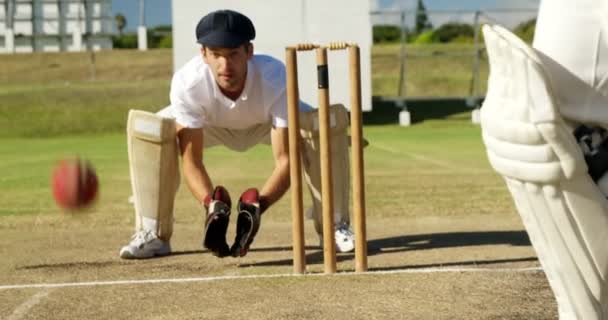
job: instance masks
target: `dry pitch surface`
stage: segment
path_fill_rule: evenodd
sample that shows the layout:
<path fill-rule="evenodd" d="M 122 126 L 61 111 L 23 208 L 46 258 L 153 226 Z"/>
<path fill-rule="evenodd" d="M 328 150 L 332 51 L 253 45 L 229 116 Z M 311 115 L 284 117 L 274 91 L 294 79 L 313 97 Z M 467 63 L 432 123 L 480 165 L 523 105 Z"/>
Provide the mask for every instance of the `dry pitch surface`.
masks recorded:
<path fill-rule="evenodd" d="M 237 317 L 252 319 L 548 319 L 556 318 L 555 305 L 543 272 L 536 270 L 538 264 L 517 219 L 481 219 L 465 220 L 457 219 L 419 219 L 415 222 L 378 219 L 369 219 L 369 263 L 371 272 L 363 275 L 344 273 L 334 276 L 319 275 L 322 271 L 322 252 L 314 245 L 308 245 L 307 255 L 309 275 L 301 277 L 281 276 L 291 273 L 291 261 L 289 224 L 266 220 L 254 248 L 245 258 L 215 258 L 200 247 L 201 230 L 198 226 L 177 222 L 173 256 L 143 261 L 122 261 L 117 256 L 118 248 L 124 243 L 130 232 L 126 226 L 119 228 L 104 226 L 96 230 L 72 221 L 50 225 L 45 221 L 3 230 L 0 299 L 0 316 L 5 319 L 230 319 Z M 338 268 L 349 271 L 353 269 L 353 254 L 340 254 Z M 307 232 L 308 243 L 317 244 L 315 232 Z M 5 285 L 23 285 L 12 288 Z"/>
<path fill-rule="evenodd" d="M 322 252 L 310 220 L 306 224 L 308 276 L 292 276 L 289 194 L 263 217 L 261 230 L 249 254 L 243 258 L 215 258 L 201 247 L 202 215 L 184 185 L 180 190 L 176 204 L 176 220 L 172 256 L 142 261 L 119 260 L 118 250 L 131 236 L 133 221 L 132 206 L 126 201 L 130 193 L 123 135 L 5 141 L 0 150 L 4 211 L 19 213 L 4 215 L 0 221 L 0 319 L 310 319 L 553 319 L 557 317 L 555 301 L 520 221 L 502 182 L 489 167 L 485 159 L 476 128 L 459 125 L 454 129 L 415 127 L 406 130 L 396 127 L 377 127 L 365 128 L 371 144 L 366 150 L 366 166 L 369 255 L 369 274 L 354 275 L 354 254 L 338 254 L 339 275 L 323 276 Z M 63 214 L 54 208 L 46 186 L 48 167 L 71 146 L 78 149 L 86 145 L 90 148 L 85 155 L 96 164 L 102 183 L 102 195 L 93 211 L 79 214 Z M 221 177 L 230 190 L 243 190 L 248 186 L 261 184 L 273 164 L 266 148 L 242 155 L 219 149 L 206 154 L 214 177 Z M 233 218 L 228 237 L 232 240 L 234 228 Z M 425 137 L 424 143 L 417 143 L 419 134 Z M 240 164 L 242 171 L 230 170 Z"/>

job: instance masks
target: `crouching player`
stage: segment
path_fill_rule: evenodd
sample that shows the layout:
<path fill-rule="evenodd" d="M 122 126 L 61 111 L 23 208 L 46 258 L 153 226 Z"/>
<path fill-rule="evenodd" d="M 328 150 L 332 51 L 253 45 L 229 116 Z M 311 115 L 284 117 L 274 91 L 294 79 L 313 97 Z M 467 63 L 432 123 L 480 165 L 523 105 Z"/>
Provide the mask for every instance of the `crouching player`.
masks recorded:
<path fill-rule="evenodd" d="M 120 256 L 125 259 L 142 258 L 167 255 L 171 252 L 170 241 L 172 234 L 174 197 L 179 184 L 178 151 L 181 155 L 183 176 L 190 190 L 205 212 L 205 223 L 203 245 L 218 257 L 246 255 L 260 225 L 262 215 L 272 204 L 279 200 L 289 187 L 289 164 L 287 126 L 287 114 L 284 65 L 272 57 L 254 54 L 252 41 L 255 37 L 255 29 L 249 18 L 235 11 L 221 10 L 210 13 L 201 19 L 196 28 L 196 37 L 202 51 L 174 74 L 170 95 L 171 105 L 157 114 L 131 110 L 128 121 L 128 149 L 136 218 L 136 231 L 130 243 L 120 249 Z M 226 237 L 232 203 L 228 190 L 220 185 L 214 186 L 207 169 L 214 164 L 203 163 L 203 149 L 221 144 L 235 151 L 244 151 L 259 143 L 271 145 L 275 165 L 274 169 L 261 189 L 251 188 L 241 193 L 236 204 L 237 218 L 237 233 L 232 247 L 227 244 Z M 331 107 L 332 126 L 331 134 L 334 163 L 333 169 L 336 249 L 342 253 L 354 249 L 354 238 L 349 226 L 348 200 L 349 180 L 347 127 L 348 118 L 345 106 L 335 105 Z M 316 110 L 301 102 L 301 125 L 304 172 L 313 198 L 312 214 L 317 232 L 321 238 L 322 228 L 318 139 L 315 126 Z"/>

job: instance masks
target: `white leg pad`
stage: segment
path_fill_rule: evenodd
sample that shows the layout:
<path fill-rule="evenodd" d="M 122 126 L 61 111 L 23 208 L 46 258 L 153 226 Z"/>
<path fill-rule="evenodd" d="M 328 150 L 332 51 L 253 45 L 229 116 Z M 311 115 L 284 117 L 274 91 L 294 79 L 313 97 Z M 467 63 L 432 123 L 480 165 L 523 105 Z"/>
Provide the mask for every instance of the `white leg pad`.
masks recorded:
<path fill-rule="evenodd" d="M 335 224 L 344 223 L 349 224 L 349 201 L 350 171 L 348 145 L 349 143 L 346 131 L 349 124 L 347 109 L 342 104 L 330 105 L 330 138 L 332 163 L 334 215 Z M 302 153 L 302 158 L 305 180 L 309 188 L 312 200 L 312 206 L 311 215 L 314 220 L 317 233 L 321 234 L 322 230 L 321 172 L 320 165 L 320 152 L 318 110 L 300 112 L 300 130 L 303 142 Z"/>
<path fill-rule="evenodd" d="M 586 163 L 571 130 L 561 117 L 558 101 L 553 94 L 555 89 L 548 77 L 543 63 L 535 51 L 509 31 L 501 27 L 485 25 L 483 29 L 491 70 L 487 96 L 481 110 L 482 134 L 491 166 L 504 177 L 556 299 L 560 319 L 608 319 L 608 237 L 608 202 L 588 174 Z"/>
<path fill-rule="evenodd" d="M 179 181 L 179 174 L 177 154 L 176 129 L 175 120 L 144 111 L 130 110 L 127 127 L 129 163 L 136 218 L 136 231 L 143 229 L 155 231 L 160 239 L 167 241 L 171 238 L 173 226 L 173 208 L 175 195 Z"/>
<path fill-rule="evenodd" d="M 559 0 L 541 1 L 539 9 L 534 38 L 533 46 L 540 54 L 538 55 L 555 89 L 553 95 L 557 102 L 562 116 L 574 122 L 588 124 L 596 124 L 604 127 L 608 126 L 608 61 L 606 57 L 608 53 L 608 2 L 604 0 L 581 0 L 577 1 Z"/>

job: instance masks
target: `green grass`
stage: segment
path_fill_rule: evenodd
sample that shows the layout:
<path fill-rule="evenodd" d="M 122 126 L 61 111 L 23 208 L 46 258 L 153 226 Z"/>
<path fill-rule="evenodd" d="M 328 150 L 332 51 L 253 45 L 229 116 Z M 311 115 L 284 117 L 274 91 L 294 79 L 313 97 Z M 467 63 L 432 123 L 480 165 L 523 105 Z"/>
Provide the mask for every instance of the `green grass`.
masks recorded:
<path fill-rule="evenodd" d="M 407 45 L 406 50 L 406 61 L 405 70 L 407 78 L 405 92 L 407 96 L 424 97 L 467 96 L 470 92 L 474 59 L 473 58 L 474 46 L 465 44 L 448 44 L 444 45 L 436 44 L 434 45 Z M 401 49 L 400 44 L 385 44 L 372 47 L 372 90 L 374 95 L 383 96 L 398 96 L 398 86 L 400 69 L 399 65 Z M 488 70 L 487 60 L 484 56 L 480 64 L 481 91 L 485 93 Z"/>
<path fill-rule="evenodd" d="M 49 192 L 50 172 L 56 161 L 69 155 L 80 155 L 91 160 L 99 172 L 102 189 L 99 206 L 94 210 L 131 211 L 126 201 L 130 193 L 124 131 L 128 109 L 157 110 L 167 105 L 172 63 L 171 50 L 152 50 L 145 52 L 130 50 L 101 51 L 95 54 L 95 79 L 91 80 L 90 57 L 89 53 L 45 53 L 6 55 L 0 61 L 0 147 L 0 201 L 3 205 L 0 215 L 45 214 L 58 211 Z M 432 120 L 437 110 L 431 106 L 417 109 L 414 116 L 425 120 L 409 128 L 394 126 L 366 126 L 365 134 L 371 145 L 365 150 L 368 182 L 368 206 L 379 210 L 382 216 L 455 215 L 511 210 L 510 200 L 498 178 L 488 166 L 481 143 L 479 127 L 470 124 L 470 114 L 456 109 L 442 116 L 442 120 Z M 428 54 L 425 58 L 408 59 L 408 93 L 414 95 L 435 94 L 454 95 L 466 86 L 471 59 L 439 59 L 429 53 L 443 51 L 460 52 L 471 48 L 464 46 L 408 46 L 408 54 Z M 272 161 L 268 147 L 262 146 L 244 154 L 231 152 L 223 148 L 213 149 L 206 153 L 206 161 L 214 181 L 239 188 L 262 184 L 270 171 Z M 394 95 L 389 91 L 398 69 L 399 45 L 385 45 L 373 47 L 374 94 Z M 184 202 L 186 206 L 194 206 L 186 187 L 182 187 L 178 196 L 191 200 Z M 288 211 L 288 203 L 283 201 L 277 206 Z"/>
<path fill-rule="evenodd" d="M 89 53 L 44 53 L 4 55 L 0 62 L 0 102 L 0 138 L 13 137 L 45 137 L 86 133 L 117 132 L 124 130 L 128 109 L 157 110 L 169 104 L 168 92 L 172 73 L 171 50 L 152 50 L 145 52 L 130 50 L 114 50 L 95 53 L 95 79 L 91 78 L 92 74 Z"/>
<path fill-rule="evenodd" d="M 94 73 L 96 78 L 92 79 L 93 73 L 91 66 L 91 53 L 85 52 L 38 53 L 3 55 L 0 61 L 0 88 L 7 85 L 11 86 L 15 84 L 29 86 L 70 82 L 105 81 L 122 81 L 126 82 L 165 79 L 170 79 L 172 74 L 172 54 L 170 49 L 156 49 L 143 52 L 135 50 L 115 50 L 94 52 L 94 59 L 95 64 Z"/>
<path fill-rule="evenodd" d="M 124 130 L 128 109 L 136 109 L 156 111 L 169 104 L 167 94 L 169 86 L 167 82 L 162 80 L 148 80 L 133 82 L 86 82 L 26 87 L 22 86 L 13 86 L 0 89 L 0 96 L 6 103 L 0 104 L 0 137 L 11 137 L 15 136 L 32 137 L 39 137 L 87 133 L 114 132 Z"/>
<path fill-rule="evenodd" d="M 57 211 L 48 188 L 51 169 L 58 159 L 76 154 L 90 159 L 97 168 L 102 186 L 99 206 L 94 210 L 131 211 L 126 200 L 130 193 L 124 131 L 128 109 L 157 110 L 167 105 L 171 71 L 171 52 L 167 50 L 136 51 L 132 50 L 101 51 L 95 54 L 95 80 L 91 80 L 89 53 L 43 53 L 6 55 L 0 61 L 0 86 L 0 201 L 3 205 L 0 215 L 45 214 Z M 488 166 L 481 143 L 479 127 L 470 124 L 468 112 L 455 109 L 438 120 L 423 115 L 437 113 L 437 109 L 430 106 L 416 110 L 415 117 L 425 120 L 409 128 L 394 126 L 365 126 L 365 136 L 372 144 L 365 150 L 368 182 L 368 207 L 377 208 L 382 216 L 457 215 L 511 210 L 510 201 L 501 182 Z M 413 95 L 429 92 L 445 95 L 455 95 L 467 82 L 470 59 L 440 59 L 428 53 L 442 51 L 459 52 L 470 49 L 465 46 L 413 46 L 407 49 L 409 54 L 424 53 L 430 57 L 408 59 L 411 65 L 408 92 Z M 206 161 L 214 181 L 237 189 L 262 184 L 270 172 L 272 161 L 268 147 L 262 146 L 244 154 L 231 152 L 223 148 L 213 149 L 206 153 Z M 392 95 L 387 91 L 397 69 L 399 45 L 374 46 L 373 60 L 374 76 L 374 94 Z M 183 202 L 187 206 L 195 206 L 185 186 L 178 196 L 191 200 Z M 288 202 L 282 201 L 277 208 L 288 210 Z M 379 82 L 385 83 L 384 88 L 376 88 Z"/>
<path fill-rule="evenodd" d="M 370 144 L 365 150 L 367 206 L 371 215 L 384 217 L 447 216 L 466 216 L 470 214 L 491 214 L 512 212 L 511 202 L 503 183 L 488 165 L 480 137 L 480 128 L 459 117 L 455 117 L 445 120 L 431 120 L 412 127 L 386 126 L 365 126 L 364 133 Z M 125 135 L 121 133 L 48 138 L 13 138 L 3 139 L 0 145 L 0 201 L 3 205 L 0 215 L 16 215 L 27 214 L 44 215 L 57 213 L 49 188 L 50 173 L 57 160 L 70 155 L 80 155 L 92 161 L 99 174 L 101 189 L 99 202 L 93 211 L 131 211 L 127 199 L 130 193 Z M 206 164 L 214 181 L 227 186 L 231 190 L 242 190 L 253 185 L 260 187 L 272 169 L 271 153 L 268 146 L 260 146 L 244 153 L 237 153 L 221 147 L 206 151 Z M 196 204 L 183 183 L 177 201 L 183 210 L 196 210 Z M 289 211 L 288 195 L 272 210 Z M 281 215 L 278 219 L 289 219 L 288 215 Z"/>
<path fill-rule="evenodd" d="M 95 53 L 95 79 L 91 67 L 91 55 L 87 53 L 43 53 L 3 55 L 0 63 L 0 138 L 17 137 L 46 137 L 87 133 L 119 132 L 124 131 L 127 112 L 130 108 L 155 111 L 167 105 L 172 69 L 171 50 L 161 49 L 143 52 L 132 50 L 103 51 Z M 450 57 L 436 54 L 440 52 L 463 52 L 472 48 L 465 45 L 408 46 L 407 74 L 407 96 L 466 96 L 469 91 L 472 57 Z M 397 92 L 399 69 L 399 46 L 390 44 L 373 47 L 372 53 L 373 95 L 395 96 Z M 488 71 L 483 64 L 482 80 Z"/>

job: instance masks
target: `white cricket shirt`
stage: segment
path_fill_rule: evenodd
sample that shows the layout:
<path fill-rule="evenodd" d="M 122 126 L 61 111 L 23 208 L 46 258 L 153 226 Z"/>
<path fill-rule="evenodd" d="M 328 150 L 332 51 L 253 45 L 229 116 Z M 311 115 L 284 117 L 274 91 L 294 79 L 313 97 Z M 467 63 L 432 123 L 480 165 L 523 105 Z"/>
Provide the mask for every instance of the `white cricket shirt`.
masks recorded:
<path fill-rule="evenodd" d="M 249 60 L 245 85 L 241 96 L 234 101 L 224 96 L 217 84 L 209 67 L 203 60 L 201 54 L 194 57 L 174 74 L 171 85 L 170 98 L 171 103 L 170 111 L 178 124 L 190 128 L 200 128 L 208 126 L 232 129 L 245 129 L 255 125 L 271 122 L 276 127 L 287 127 L 287 113 L 285 83 L 285 68 L 282 62 L 272 57 L 265 55 L 256 54 Z"/>

